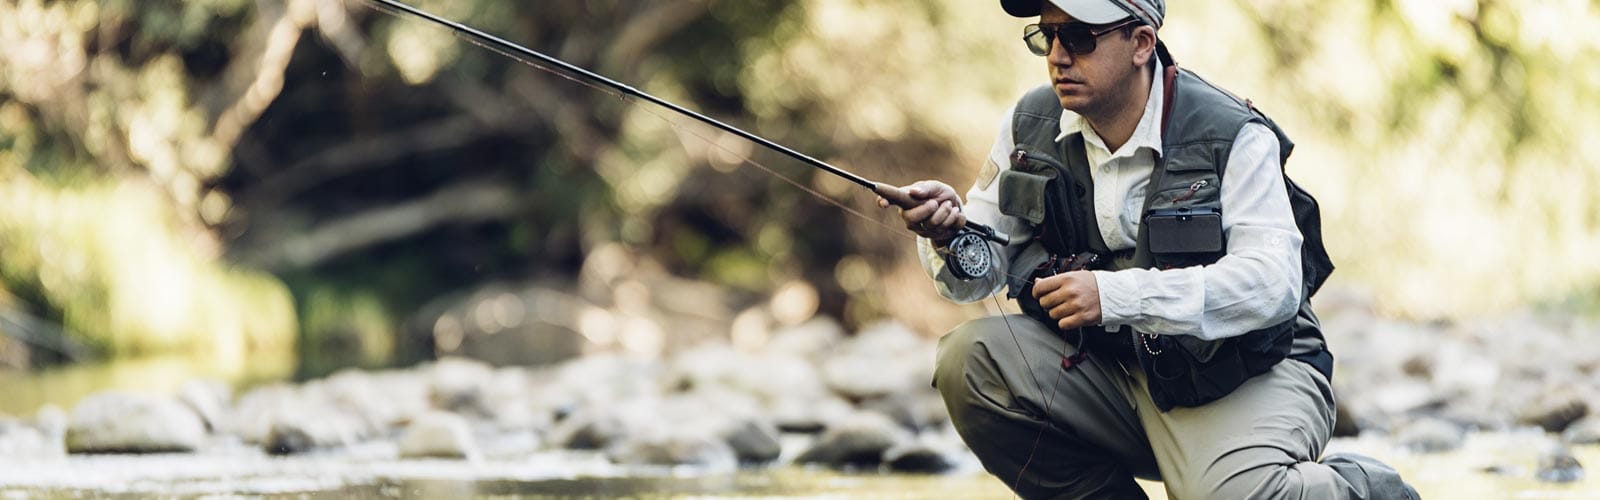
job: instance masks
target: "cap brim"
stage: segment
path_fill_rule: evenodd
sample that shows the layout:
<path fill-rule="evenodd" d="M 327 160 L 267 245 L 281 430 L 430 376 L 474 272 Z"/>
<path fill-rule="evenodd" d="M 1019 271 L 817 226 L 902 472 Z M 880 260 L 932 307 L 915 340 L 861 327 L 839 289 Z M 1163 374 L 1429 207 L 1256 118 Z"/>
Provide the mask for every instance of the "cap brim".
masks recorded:
<path fill-rule="evenodd" d="M 1110 0 L 1048 0 L 1077 21 L 1092 24 L 1105 24 L 1131 17 L 1131 14 Z M 1032 17 L 1040 15 L 1042 3 L 1038 0 L 1001 0 L 1001 4 L 1004 11 L 1015 17 Z"/>

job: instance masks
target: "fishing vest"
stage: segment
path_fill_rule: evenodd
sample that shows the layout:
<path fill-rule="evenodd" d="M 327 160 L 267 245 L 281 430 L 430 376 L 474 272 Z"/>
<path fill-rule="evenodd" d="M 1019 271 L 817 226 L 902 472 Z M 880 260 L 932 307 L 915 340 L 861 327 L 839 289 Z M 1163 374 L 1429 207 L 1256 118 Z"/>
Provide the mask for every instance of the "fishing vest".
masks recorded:
<path fill-rule="evenodd" d="M 1048 85 L 1031 90 L 1015 107 L 1012 129 L 1016 144 L 1009 169 L 999 176 L 999 202 L 1002 213 L 1026 220 L 1035 227 L 1034 242 L 1009 264 L 1008 293 L 1026 313 L 1054 329 L 1056 324 L 1032 295 L 1032 277 L 1054 274 L 1059 263 L 1087 251 L 1103 257 L 1099 269 L 1157 268 L 1169 269 L 1214 263 L 1226 253 L 1219 221 L 1210 232 L 1200 222 L 1208 215 L 1220 221 L 1222 176 L 1235 138 L 1246 123 L 1260 123 L 1272 130 L 1280 142 L 1280 162 L 1286 160 L 1294 145 L 1275 123 L 1247 103 L 1169 62 L 1164 73 L 1163 147 L 1150 178 L 1134 249 L 1112 253 L 1100 234 L 1093 211 L 1093 182 L 1081 132 L 1057 141 L 1062 110 L 1058 98 Z M 1187 335 L 1143 335 L 1126 326 L 1115 332 L 1097 326 L 1064 333 L 1087 354 L 1139 367 L 1146 374 L 1151 397 L 1160 410 L 1203 405 L 1227 395 L 1252 376 L 1264 373 L 1288 356 L 1309 363 L 1331 380 L 1333 361 L 1308 300 L 1334 268 L 1322 244 L 1316 200 L 1286 177 L 1292 207 L 1302 236 L 1302 299 L 1297 315 L 1290 320 L 1235 337 L 1210 341 Z M 1166 241 L 1198 241 L 1189 248 L 1176 248 Z M 1170 224 L 1150 224 L 1152 214 L 1163 215 Z"/>

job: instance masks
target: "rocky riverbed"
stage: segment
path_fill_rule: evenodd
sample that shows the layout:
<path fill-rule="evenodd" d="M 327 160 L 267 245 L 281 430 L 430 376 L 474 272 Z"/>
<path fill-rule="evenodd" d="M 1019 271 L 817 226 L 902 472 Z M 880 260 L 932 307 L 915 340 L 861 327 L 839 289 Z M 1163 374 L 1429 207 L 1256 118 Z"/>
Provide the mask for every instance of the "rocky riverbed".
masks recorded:
<path fill-rule="evenodd" d="M 625 350 L 592 353 L 542 367 L 498 366 L 458 356 L 395 371 L 344 371 L 313 381 L 252 386 L 237 393 L 221 381 L 192 380 L 175 393 L 102 392 L 79 401 L 69 410 L 47 404 L 30 415 L 0 418 L 0 490 L 7 496 L 285 494 L 373 497 L 672 492 L 688 494 L 845 494 L 881 491 L 928 497 L 961 490 L 973 496 L 1005 496 L 1004 486 L 985 476 L 953 431 L 938 395 L 929 385 L 935 340 L 894 322 L 877 323 L 850 333 L 830 318 L 820 317 L 771 331 L 760 343 L 707 341 L 660 356 L 629 355 Z M 1468 477 L 1520 491 L 1600 491 L 1600 483 L 1584 474 L 1583 464 L 1599 459 L 1600 423 L 1590 411 L 1600 403 L 1595 382 L 1600 356 L 1587 342 L 1600 328 L 1574 316 L 1526 314 L 1473 324 L 1413 323 L 1384 319 L 1360 294 L 1336 291 L 1318 296 L 1325 328 L 1338 356 L 1336 379 L 1342 438 L 1332 448 L 1360 450 L 1398 464 L 1424 492 L 1441 492 Z M 1443 474 L 1429 463 L 1451 463 Z"/>

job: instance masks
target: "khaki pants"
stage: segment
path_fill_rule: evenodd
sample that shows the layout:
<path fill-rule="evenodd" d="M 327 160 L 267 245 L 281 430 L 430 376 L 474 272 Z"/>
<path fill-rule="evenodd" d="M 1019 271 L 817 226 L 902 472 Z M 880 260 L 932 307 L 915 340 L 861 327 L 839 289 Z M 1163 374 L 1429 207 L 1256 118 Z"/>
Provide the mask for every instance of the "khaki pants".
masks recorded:
<path fill-rule="evenodd" d="M 962 325 L 940 340 L 935 380 L 958 432 L 987 468 L 1025 498 L 1145 498 L 1134 477 L 1163 481 L 1171 499 L 1300 499 L 1417 498 L 1389 467 L 1361 456 L 1330 456 L 1318 462 L 1333 425 L 1334 403 L 1328 380 L 1307 364 L 1289 359 L 1249 381 L 1227 396 L 1205 406 L 1160 412 L 1150 400 L 1142 372 L 1094 355 L 1063 371 L 1062 356 L 1074 352 L 1061 336 L 1025 315 L 979 319 Z"/>

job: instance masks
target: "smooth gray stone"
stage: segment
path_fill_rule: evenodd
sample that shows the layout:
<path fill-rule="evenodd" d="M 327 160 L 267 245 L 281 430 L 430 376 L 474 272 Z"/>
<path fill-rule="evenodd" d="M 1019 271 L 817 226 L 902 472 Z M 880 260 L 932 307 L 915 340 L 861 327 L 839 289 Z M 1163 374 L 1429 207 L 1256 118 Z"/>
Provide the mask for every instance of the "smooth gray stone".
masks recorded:
<path fill-rule="evenodd" d="M 65 438 L 68 451 L 72 453 L 135 453 L 190 452 L 199 447 L 207 434 L 204 421 L 184 404 L 172 398 L 136 393 L 106 392 L 93 395 L 79 403 L 74 410 Z"/>

